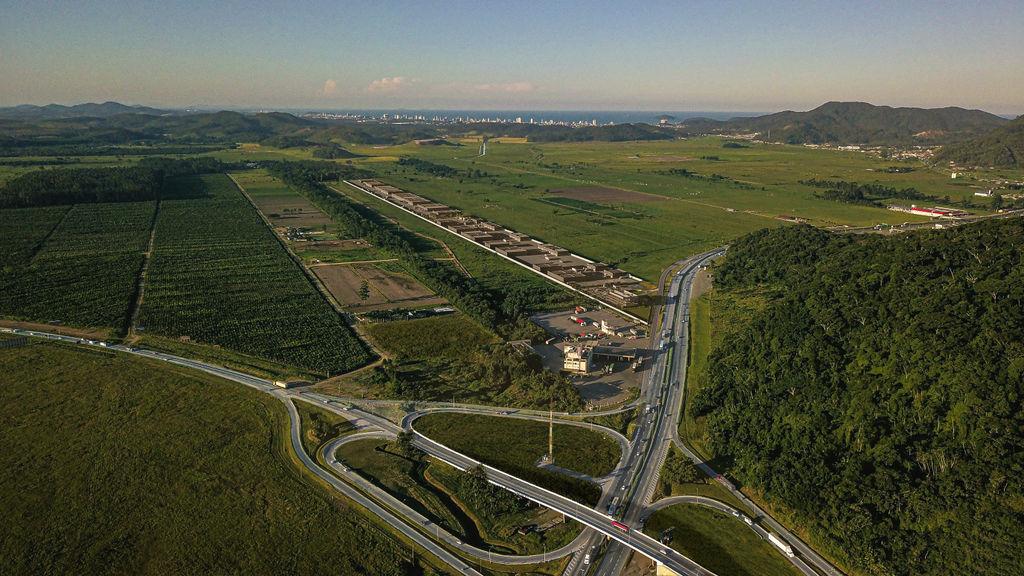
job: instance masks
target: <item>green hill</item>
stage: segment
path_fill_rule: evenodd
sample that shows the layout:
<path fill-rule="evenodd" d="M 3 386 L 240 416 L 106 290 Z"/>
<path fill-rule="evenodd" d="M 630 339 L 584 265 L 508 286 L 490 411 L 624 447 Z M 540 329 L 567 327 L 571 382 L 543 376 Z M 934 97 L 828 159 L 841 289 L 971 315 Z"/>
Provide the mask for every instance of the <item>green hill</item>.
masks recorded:
<path fill-rule="evenodd" d="M 958 144 L 945 147 L 935 159 L 942 162 L 951 161 L 961 165 L 1014 168 L 1024 168 L 1024 115 L 1008 124 L 997 129 L 986 135 Z"/>
<path fill-rule="evenodd" d="M 796 144 L 810 143 L 857 144 L 871 145 L 888 144 L 923 144 L 961 141 L 990 131 L 1007 123 L 1007 119 L 982 111 L 952 107 L 933 109 L 909 108 L 896 108 L 859 102 L 829 102 L 812 110 L 804 112 L 787 111 L 751 118 L 736 118 L 726 121 L 716 121 L 700 118 L 683 121 L 684 130 L 697 133 L 758 133 L 761 139 Z"/>
<path fill-rule="evenodd" d="M 942 574 L 1004 575 L 1020 573 L 1024 535 L 1024 309 L 1024 219 L 1008 219 L 893 237 L 836 235 L 805 226 L 764 230 L 737 241 L 715 274 L 716 291 L 739 298 L 757 294 L 768 303 L 727 334 L 710 356 L 705 382 L 690 408 L 694 416 L 706 418 L 708 446 L 739 482 L 791 516 L 810 538 L 854 573 L 881 575 Z M 712 322 L 729 312 L 712 310 Z"/>
<path fill-rule="evenodd" d="M 25 119 L 51 119 L 89 117 L 104 118 L 120 114 L 133 113 L 156 115 L 171 114 L 171 111 L 142 106 L 131 106 L 109 101 L 102 103 L 87 103 L 70 106 L 51 104 L 43 106 L 27 105 L 0 108 L 0 118 Z"/>

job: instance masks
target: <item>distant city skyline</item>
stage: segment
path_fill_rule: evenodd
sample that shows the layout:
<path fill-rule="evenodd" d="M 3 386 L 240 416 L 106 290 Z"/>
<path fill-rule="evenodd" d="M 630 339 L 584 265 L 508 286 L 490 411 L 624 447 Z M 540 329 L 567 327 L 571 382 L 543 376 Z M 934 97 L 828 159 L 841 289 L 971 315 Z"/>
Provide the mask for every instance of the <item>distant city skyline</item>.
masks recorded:
<path fill-rule="evenodd" d="M 1015 1 L 947 2 L 910 1 L 890 5 L 850 2 L 553 2 L 387 2 L 371 3 L 310 1 L 286 4 L 273 2 L 136 2 L 126 6 L 109 0 L 22 3 L 0 0 L 0 105 L 117 101 L 161 107 L 237 108 L 496 110 L 550 111 L 591 110 L 772 112 L 785 109 L 808 110 L 833 99 L 893 106 L 976 108 L 999 114 L 1024 114 L 1024 34 L 1024 9 Z"/>

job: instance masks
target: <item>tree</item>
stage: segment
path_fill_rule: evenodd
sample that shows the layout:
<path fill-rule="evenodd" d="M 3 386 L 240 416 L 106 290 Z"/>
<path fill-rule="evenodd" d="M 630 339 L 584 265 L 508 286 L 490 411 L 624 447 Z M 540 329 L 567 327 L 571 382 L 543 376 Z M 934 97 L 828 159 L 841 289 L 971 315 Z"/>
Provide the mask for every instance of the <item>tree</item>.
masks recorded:
<path fill-rule="evenodd" d="M 369 298 L 370 294 L 369 284 L 366 280 L 362 280 L 358 293 L 360 299 L 365 301 Z"/>
<path fill-rule="evenodd" d="M 413 433 L 409 431 L 402 431 L 397 434 L 394 444 L 396 450 L 402 455 L 406 457 L 411 457 L 417 454 L 418 450 L 413 445 Z"/>

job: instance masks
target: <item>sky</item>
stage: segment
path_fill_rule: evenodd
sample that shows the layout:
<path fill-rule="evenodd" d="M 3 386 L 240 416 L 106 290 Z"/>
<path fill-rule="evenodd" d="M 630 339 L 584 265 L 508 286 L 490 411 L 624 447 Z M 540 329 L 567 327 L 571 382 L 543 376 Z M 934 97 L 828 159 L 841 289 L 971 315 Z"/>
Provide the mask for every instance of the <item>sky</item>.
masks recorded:
<path fill-rule="evenodd" d="M 673 1 L 415 1 L 163 1 L 157 2 L 0 0 L 0 105 L 111 101 L 167 107 L 312 109 L 395 108 L 570 110 L 748 111 L 807 110 L 829 100 L 865 101 L 881 105 L 933 107 L 960 106 L 1005 114 L 1024 114 L 1024 2 L 1020 0 L 961 2 L 935 0 L 811 2 Z"/>

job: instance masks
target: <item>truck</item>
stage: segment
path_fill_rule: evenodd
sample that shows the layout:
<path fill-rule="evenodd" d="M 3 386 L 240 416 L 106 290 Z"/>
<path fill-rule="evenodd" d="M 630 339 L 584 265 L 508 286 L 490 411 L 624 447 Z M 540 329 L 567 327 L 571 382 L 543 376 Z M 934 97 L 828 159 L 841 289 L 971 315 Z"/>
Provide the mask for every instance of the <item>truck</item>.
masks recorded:
<path fill-rule="evenodd" d="M 795 555 L 793 551 L 791 546 L 786 542 L 777 536 L 773 533 L 769 533 L 768 540 L 788 557 L 792 559 Z"/>
<path fill-rule="evenodd" d="M 617 497 L 608 505 L 607 512 L 609 516 L 614 516 L 617 510 L 619 501 L 619 497 Z"/>

